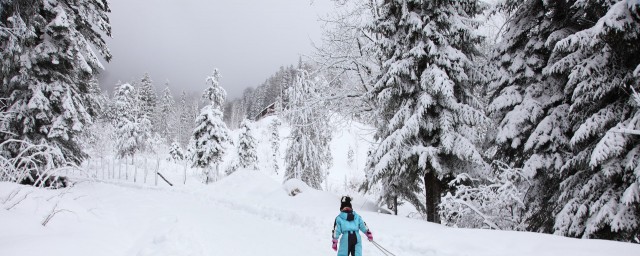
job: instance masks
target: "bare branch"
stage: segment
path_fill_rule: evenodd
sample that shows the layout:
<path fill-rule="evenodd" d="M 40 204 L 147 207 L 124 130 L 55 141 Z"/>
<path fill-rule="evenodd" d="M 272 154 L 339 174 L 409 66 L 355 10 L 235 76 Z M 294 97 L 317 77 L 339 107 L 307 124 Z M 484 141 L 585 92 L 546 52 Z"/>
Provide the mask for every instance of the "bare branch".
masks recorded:
<path fill-rule="evenodd" d="M 5 207 L 6 210 L 10 210 L 19 204 L 27 198 L 32 192 L 33 191 L 28 191 L 30 192 L 25 193 L 23 197 L 20 199 L 16 201 L 12 204 L 7 207 Z"/>

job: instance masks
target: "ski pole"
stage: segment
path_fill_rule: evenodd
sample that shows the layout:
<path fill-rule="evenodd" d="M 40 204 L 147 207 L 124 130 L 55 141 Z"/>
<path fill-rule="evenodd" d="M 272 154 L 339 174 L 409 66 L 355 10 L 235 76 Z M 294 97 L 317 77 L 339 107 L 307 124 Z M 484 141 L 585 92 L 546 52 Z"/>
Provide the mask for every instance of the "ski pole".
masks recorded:
<path fill-rule="evenodd" d="M 371 242 L 383 253 L 386 255 L 396 256 L 396 255 L 390 252 L 390 251 L 383 247 L 379 244 L 376 242 L 372 240 Z"/>

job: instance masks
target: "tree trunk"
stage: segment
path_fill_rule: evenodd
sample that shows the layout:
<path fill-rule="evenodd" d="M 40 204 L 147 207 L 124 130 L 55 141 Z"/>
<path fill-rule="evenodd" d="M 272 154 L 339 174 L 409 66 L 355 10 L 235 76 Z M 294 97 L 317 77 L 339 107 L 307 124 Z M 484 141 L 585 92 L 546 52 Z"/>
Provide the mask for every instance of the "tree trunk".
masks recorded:
<path fill-rule="evenodd" d="M 394 196 L 394 213 L 397 217 L 398 213 L 398 196 L 396 196 L 398 195 Z"/>
<path fill-rule="evenodd" d="M 426 198 L 426 203 L 427 221 L 429 222 L 440 223 L 440 220 L 438 212 L 438 206 L 440 202 L 440 198 L 441 190 L 440 184 L 435 172 L 434 171 L 430 171 L 425 174 L 424 179 Z"/>

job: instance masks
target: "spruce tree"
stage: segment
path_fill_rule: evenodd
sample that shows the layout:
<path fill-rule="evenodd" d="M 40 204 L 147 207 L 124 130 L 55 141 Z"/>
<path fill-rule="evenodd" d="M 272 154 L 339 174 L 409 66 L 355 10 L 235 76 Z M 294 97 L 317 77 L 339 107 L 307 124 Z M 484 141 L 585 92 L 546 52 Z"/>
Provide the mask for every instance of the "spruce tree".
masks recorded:
<path fill-rule="evenodd" d="M 0 130 L 7 131 L 0 134 L 0 141 L 5 141 L 10 139 L 25 140 L 37 143 L 45 143 L 60 148 L 65 158 L 78 163 L 87 157 L 82 148 L 77 136 L 90 125 L 97 112 L 95 98 L 98 91 L 97 74 L 103 67 L 94 48 L 108 61 L 112 58 L 102 35 L 110 36 L 111 29 L 107 15 L 110 11 L 107 1 L 47 1 L 37 0 L 35 1 L 3 1 L 0 5 L 0 80 L 0 99 L 5 100 L 6 108 L 2 109 L 9 114 Z M 9 149 L 8 155 L 16 155 L 19 149 L 17 145 Z"/>
<path fill-rule="evenodd" d="M 137 153 L 148 148 L 149 140 L 151 137 L 151 121 L 147 115 L 140 110 L 141 105 L 139 100 L 138 93 L 135 87 L 127 83 L 115 87 L 113 98 L 116 146 L 117 153 L 119 157 L 123 158 L 128 156 L 132 157 Z"/>
<path fill-rule="evenodd" d="M 566 36 L 568 31 L 576 25 L 571 23 L 571 17 L 568 11 L 571 4 L 567 1 L 549 1 L 528 0 L 523 2 L 513 1 L 506 7 L 511 13 L 502 42 L 497 48 L 493 60 L 498 70 L 494 82 L 490 83 L 491 102 L 488 108 L 488 112 L 498 125 L 494 139 L 493 158 L 516 168 L 522 167 L 524 172 L 532 181 L 533 185 L 526 201 L 528 205 L 528 230 L 550 232 L 553 221 L 553 205 L 558 187 L 558 174 L 562 163 L 568 156 L 567 132 L 571 129 L 566 121 L 568 117 L 568 105 L 563 94 L 563 77 L 545 77 L 542 72 L 552 60 L 552 51 L 556 42 Z"/>
<path fill-rule="evenodd" d="M 279 129 L 281 124 L 280 119 L 276 118 L 270 123 L 269 127 L 270 135 L 270 139 L 272 154 L 273 167 L 276 174 L 278 174 L 280 167 L 278 163 L 278 162 L 280 155 L 280 140 Z"/>
<path fill-rule="evenodd" d="M 185 156 L 183 151 L 180 145 L 177 141 L 173 141 L 171 145 L 169 150 L 169 154 L 172 160 L 177 161 L 175 162 L 179 161 L 184 160 Z"/>
<path fill-rule="evenodd" d="M 520 2 L 513 1 L 507 7 L 515 10 L 507 24 L 503 42 L 496 52 L 494 60 L 499 65 L 498 79 L 491 85 L 492 97 L 489 111 L 499 124 L 495 139 L 496 149 L 494 158 L 508 163 L 514 167 L 521 167 L 532 183 L 526 198 L 527 212 L 525 221 L 528 230 L 546 232 L 567 233 L 558 232 L 558 220 L 556 216 L 566 200 L 565 187 L 561 181 L 566 178 L 568 166 L 575 166 L 577 162 L 576 158 L 584 158 L 586 153 L 574 152 L 574 133 L 585 117 L 592 114 L 576 111 L 576 98 L 572 88 L 578 76 L 578 72 L 570 73 L 571 67 L 579 63 L 584 52 L 574 45 L 574 49 L 568 50 L 562 46 L 566 40 L 576 41 L 574 32 L 590 28 L 609 8 L 611 1 L 539 1 L 532 0 Z M 593 102 L 582 100 L 581 106 L 585 107 Z M 584 109 L 598 109 L 597 104 Z"/>
<path fill-rule="evenodd" d="M 439 222 L 437 207 L 441 198 L 443 177 L 451 173 L 470 172 L 482 166 L 483 160 L 475 145 L 481 140 L 481 131 L 475 128 L 487 122 L 483 112 L 468 104 L 473 101 L 471 78 L 477 73 L 472 61 L 477 52 L 476 45 L 481 40 L 473 31 L 476 23 L 470 18 L 479 12 L 476 1 L 415 1 L 389 0 L 376 7 L 380 17 L 370 26 L 370 31 L 378 37 L 375 46 L 383 66 L 374 86 L 368 93 L 368 98 L 376 108 L 377 124 L 376 136 L 378 143 L 368 158 L 367 189 L 380 182 L 383 188 L 381 201 L 394 201 L 397 195 L 408 201 L 425 213 L 428 221 Z M 426 206 L 421 199 L 421 193 L 426 196 Z"/>
<path fill-rule="evenodd" d="M 257 154 L 257 143 L 255 138 L 252 133 L 249 120 L 244 120 L 241 126 L 241 131 L 239 139 L 238 150 L 239 163 L 240 167 L 245 168 L 258 169 L 256 164 L 258 159 Z"/>
<path fill-rule="evenodd" d="M 637 129 L 640 125 L 640 114 L 631 92 L 640 87 L 640 17 L 640 2 L 627 0 L 622 1 L 586 2 L 577 1 L 572 8 L 578 18 L 593 13 L 603 15 L 595 24 L 587 23 L 589 27 L 571 35 L 558 42 L 554 49 L 554 55 L 559 57 L 544 73 L 550 76 L 563 76 L 567 78 L 564 90 L 567 99 L 571 101 L 567 111 L 571 118 L 569 122 L 572 132 L 569 142 L 573 155 L 562 165 L 561 172 L 560 194 L 557 206 L 560 210 L 555 219 L 554 229 L 556 234 L 575 237 L 611 239 L 636 242 L 640 234 L 640 176 L 638 172 L 640 160 L 640 137 L 619 131 L 626 128 Z"/>
<path fill-rule="evenodd" d="M 208 183 L 213 173 L 210 171 L 211 165 L 216 165 L 216 171 L 219 171 L 217 166 L 221 160 L 226 151 L 225 144 L 230 140 L 229 136 L 229 132 L 225 124 L 222 120 L 223 117 L 222 110 L 226 96 L 226 91 L 219 85 L 220 73 L 215 68 L 213 74 L 206 79 L 209 86 L 204 92 L 202 97 L 210 103 L 202 108 L 196 119 L 196 126 L 193 131 L 189 146 L 192 163 L 192 167 L 204 168 L 205 172 L 205 183 Z"/>
<path fill-rule="evenodd" d="M 145 114 L 150 118 L 154 117 L 158 99 L 153 83 L 148 73 L 145 74 L 142 79 L 136 84 L 140 106 L 140 111 Z"/>
<path fill-rule="evenodd" d="M 172 94 L 168 86 L 163 90 L 163 92 L 159 102 L 157 109 L 157 114 L 158 118 L 157 120 L 158 130 L 161 136 L 167 140 L 171 139 L 175 139 L 174 137 L 176 134 L 176 125 L 178 125 L 178 121 L 176 117 L 176 109 L 175 102 L 173 98 Z"/>
<path fill-rule="evenodd" d="M 191 135 L 192 128 L 192 124 L 194 121 L 191 117 L 191 111 L 190 106 L 188 103 L 186 92 L 183 90 L 180 98 L 180 102 L 177 107 L 178 125 L 177 124 L 178 131 L 177 138 L 178 136 L 178 141 L 182 146 L 186 147 L 189 142 L 189 139 Z"/>

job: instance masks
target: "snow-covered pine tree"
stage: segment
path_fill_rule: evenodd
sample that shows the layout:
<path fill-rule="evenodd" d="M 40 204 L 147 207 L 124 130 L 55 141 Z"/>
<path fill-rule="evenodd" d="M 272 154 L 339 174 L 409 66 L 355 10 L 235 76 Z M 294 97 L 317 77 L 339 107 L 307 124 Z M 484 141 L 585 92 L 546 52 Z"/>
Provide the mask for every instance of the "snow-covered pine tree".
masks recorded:
<path fill-rule="evenodd" d="M 257 152 L 257 143 L 255 138 L 252 133 L 250 121 L 245 119 L 241 125 L 241 132 L 239 138 L 238 148 L 239 166 L 243 168 L 257 169 L 257 159 L 258 161 Z"/>
<path fill-rule="evenodd" d="M 154 117 L 155 111 L 157 104 L 158 98 L 152 81 L 148 73 L 145 73 L 144 75 L 136 86 L 138 87 L 137 90 L 138 99 L 140 106 L 140 111 L 145 114 L 150 118 Z"/>
<path fill-rule="evenodd" d="M 253 108 L 251 112 L 250 110 L 251 116 L 248 118 L 253 120 L 253 119 L 257 117 L 266 106 L 268 103 L 265 102 L 265 88 L 264 86 L 260 86 L 254 90 L 253 97 L 253 105 L 252 103 Z"/>
<path fill-rule="evenodd" d="M 3 1 L 0 5 L 0 80 L 0 98 L 5 99 L 7 106 L 4 111 L 10 114 L 5 126 L 0 128 L 7 131 L 0 134 L 0 141 L 14 139 L 31 141 L 37 143 L 43 142 L 61 149 L 66 159 L 79 164 L 86 156 L 77 137 L 92 121 L 95 111 L 91 109 L 97 92 L 97 73 L 103 68 L 94 49 L 98 51 L 108 61 L 112 58 L 102 35 L 110 36 L 111 29 L 107 15 L 110 11 L 107 1 L 38 1 Z M 15 155 L 20 150 L 17 144 L 6 153 Z"/>
<path fill-rule="evenodd" d="M 158 105 L 157 112 L 158 119 L 157 120 L 158 130 L 160 134 L 165 140 L 169 141 L 169 139 L 175 139 L 176 131 L 176 126 L 178 122 L 176 115 L 176 109 L 175 102 L 173 98 L 172 94 L 168 86 L 163 90 L 163 92 Z"/>
<path fill-rule="evenodd" d="M 524 172 L 533 183 L 526 199 L 528 212 L 525 221 L 530 231 L 552 232 L 554 210 L 552 202 L 556 200 L 559 181 L 559 172 L 562 164 L 567 158 L 569 149 L 568 140 L 569 125 L 567 121 L 569 106 L 564 95 L 564 79 L 560 76 L 545 76 L 542 71 L 548 64 L 553 62 L 552 50 L 557 41 L 561 40 L 578 27 L 571 15 L 571 1 L 546 1 L 528 0 L 526 1 L 509 1 L 505 8 L 510 14 L 502 42 L 497 48 L 493 57 L 493 62 L 497 67 L 496 77 L 489 87 L 491 103 L 488 107 L 488 112 L 498 125 L 494 142 L 495 147 L 489 152 L 496 152 L 492 157 L 513 167 L 523 168 Z"/>
<path fill-rule="evenodd" d="M 177 107 L 177 113 L 176 113 L 178 120 L 178 124 L 177 126 L 178 130 L 178 134 L 175 136 L 178 138 L 178 142 L 184 147 L 188 145 L 192 130 L 192 124 L 194 121 L 191 117 L 191 110 L 187 97 L 186 92 L 183 90 L 180 97 L 180 102 Z"/>
<path fill-rule="evenodd" d="M 280 173 L 278 172 L 280 167 L 278 163 L 280 156 L 280 138 L 279 129 L 281 125 L 281 122 L 279 118 L 274 118 L 272 122 L 269 124 L 270 138 L 269 138 L 271 146 L 272 154 L 273 167 L 276 174 Z"/>
<path fill-rule="evenodd" d="M 205 178 L 204 182 L 208 183 L 214 173 L 211 172 L 211 165 L 216 165 L 216 171 L 215 175 L 218 175 L 219 169 L 218 165 L 225 153 L 225 144 L 230 140 L 229 133 L 225 123 L 222 120 L 223 117 L 222 110 L 226 96 L 226 92 L 219 84 L 220 74 L 217 69 L 214 69 L 213 74 L 206 79 L 209 86 L 204 92 L 202 97 L 210 102 L 209 104 L 202 108 L 196 119 L 196 126 L 193 131 L 189 146 L 191 155 L 192 167 L 204 168 L 205 172 Z"/>
<path fill-rule="evenodd" d="M 437 207 L 440 201 L 443 185 L 441 179 L 445 174 L 471 172 L 484 162 L 476 146 L 482 137 L 478 127 L 488 121 L 483 112 L 468 104 L 473 101 L 471 77 L 476 77 L 473 59 L 477 51 L 475 46 L 482 39 L 473 32 L 477 24 L 472 18 L 479 10 L 477 1 L 466 0 L 458 1 L 418 1 L 388 0 L 375 7 L 380 16 L 370 27 L 371 32 L 377 36 L 376 49 L 382 62 L 381 73 L 372 89 L 368 93 L 369 100 L 376 106 L 378 144 L 368 158 L 368 168 L 365 189 L 370 189 L 378 183 L 382 186 L 382 201 L 396 201 L 396 195 L 408 201 L 426 214 L 427 221 L 439 222 Z"/>
<path fill-rule="evenodd" d="M 299 70 L 291 86 L 288 91 L 289 105 L 289 109 L 285 115 L 291 127 L 291 133 L 289 137 L 289 143 L 285 157 L 285 181 L 294 178 L 301 180 L 311 187 L 319 190 L 325 177 L 325 172 L 330 166 L 332 162 L 332 157 L 329 148 L 329 143 L 331 139 L 331 130 L 327 113 L 323 112 L 321 108 L 322 104 L 314 105 L 310 103 L 317 101 L 317 96 L 322 89 L 326 86 L 326 81 L 309 78 L 307 70 Z"/>
<path fill-rule="evenodd" d="M 117 153 L 119 157 L 123 158 L 128 156 L 132 157 L 138 152 L 145 148 L 151 135 L 151 124 L 149 118 L 138 109 L 139 104 L 135 89 L 132 85 L 126 83 L 115 87 L 113 100 L 115 136 Z"/>
<path fill-rule="evenodd" d="M 589 22 L 589 28 L 572 34 L 556 44 L 554 54 L 559 59 L 544 71 L 548 75 L 562 75 L 568 78 L 564 90 L 571 104 L 566 110 L 571 118 L 572 135 L 569 142 L 573 151 L 572 157 L 562 165 L 562 183 L 557 207 L 562 210 L 556 215 L 554 228 L 556 234 L 577 237 L 610 239 L 637 242 L 640 235 L 640 163 L 640 136 L 618 132 L 623 128 L 637 129 L 640 125 L 640 116 L 633 100 L 631 90 L 640 88 L 640 25 L 640 2 L 636 0 L 577 2 L 572 8 L 581 19 L 590 13 L 606 14 L 595 23 Z"/>
<path fill-rule="evenodd" d="M 185 155 L 182 148 L 181 148 L 179 143 L 177 141 L 173 141 L 171 145 L 169 151 L 170 158 L 174 161 L 180 161 L 184 160 L 185 156 Z"/>

